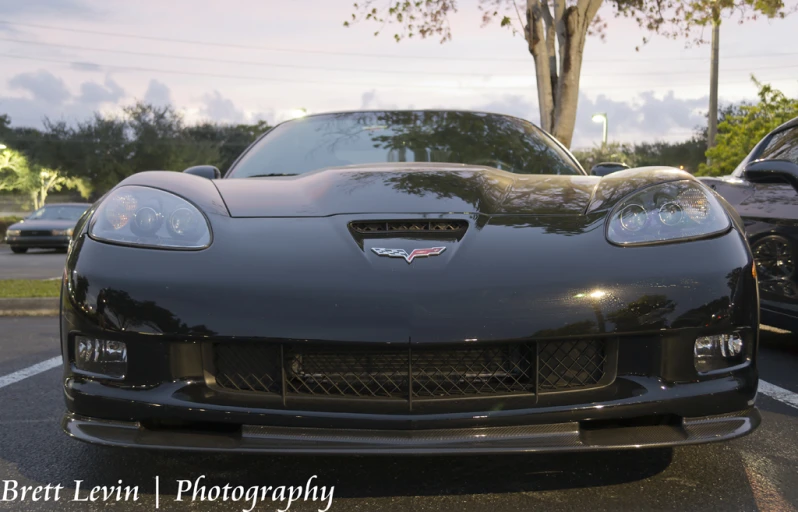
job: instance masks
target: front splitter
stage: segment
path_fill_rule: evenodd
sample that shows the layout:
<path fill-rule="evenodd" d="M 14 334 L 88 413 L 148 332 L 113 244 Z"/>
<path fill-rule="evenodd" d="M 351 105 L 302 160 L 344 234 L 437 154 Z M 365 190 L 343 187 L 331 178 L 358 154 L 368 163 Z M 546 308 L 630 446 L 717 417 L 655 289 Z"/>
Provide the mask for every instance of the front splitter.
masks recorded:
<path fill-rule="evenodd" d="M 583 427 L 577 422 L 525 426 L 395 431 L 390 430 L 300 428 L 244 425 L 240 432 L 230 433 L 201 432 L 188 430 L 154 430 L 145 428 L 136 422 L 121 422 L 81 417 L 69 412 L 62 418 L 62 427 L 68 435 L 80 440 L 101 445 L 169 450 L 212 452 L 248 452 L 270 454 L 443 454 L 520 453 L 613 450 L 666 447 L 730 440 L 748 434 L 759 425 L 761 418 L 756 407 L 736 413 L 683 419 L 681 425 L 666 425 L 590 428 Z"/>

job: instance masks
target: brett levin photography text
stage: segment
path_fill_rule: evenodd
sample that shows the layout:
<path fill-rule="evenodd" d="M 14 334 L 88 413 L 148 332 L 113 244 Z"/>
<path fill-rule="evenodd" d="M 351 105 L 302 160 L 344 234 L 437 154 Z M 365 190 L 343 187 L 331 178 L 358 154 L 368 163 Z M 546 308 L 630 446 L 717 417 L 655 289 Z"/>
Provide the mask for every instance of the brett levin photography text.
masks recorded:
<path fill-rule="evenodd" d="M 335 486 L 315 486 L 316 475 L 311 476 L 304 485 L 294 486 L 278 485 L 244 486 L 227 483 L 223 485 L 205 485 L 205 474 L 193 479 L 175 479 L 177 491 L 175 496 L 159 496 L 160 478 L 155 476 L 155 509 L 160 508 L 161 503 L 166 500 L 172 500 L 176 502 L 221 503 L 241 504 L 241 512 L 251 512 L 255 510 L 275 510 L 279 512 L 288 512 L 296 502 L 319 503 L 318 512 L 326 512 L 331 510 Z M 139 502 L 145 494 L 141 492 L 138 485 L 129 485 L 119 480 L 116 485 L 104 486 L 88 486 L 81 480 L 74 480 L 74 488 L 67 488 L 62 484 L 24 485 L 15 480 L 3 480 L 0 502 L 21 504 L 36 502 L 54 503 L 58 502 L 95 503 L 128 502 Z"/>

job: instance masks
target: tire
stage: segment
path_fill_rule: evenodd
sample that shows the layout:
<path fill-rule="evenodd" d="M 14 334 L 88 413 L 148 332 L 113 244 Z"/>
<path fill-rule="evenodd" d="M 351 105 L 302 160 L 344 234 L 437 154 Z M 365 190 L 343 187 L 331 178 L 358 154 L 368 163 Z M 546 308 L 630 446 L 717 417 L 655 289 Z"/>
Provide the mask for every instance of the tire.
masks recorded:
<path fill-rule="evenodd" d="M 28 248 L 24 247 L 17 247 L 11 246 L 11 249 L 13 253 L 18 254 L 26 253 L 28 250 Z"/>

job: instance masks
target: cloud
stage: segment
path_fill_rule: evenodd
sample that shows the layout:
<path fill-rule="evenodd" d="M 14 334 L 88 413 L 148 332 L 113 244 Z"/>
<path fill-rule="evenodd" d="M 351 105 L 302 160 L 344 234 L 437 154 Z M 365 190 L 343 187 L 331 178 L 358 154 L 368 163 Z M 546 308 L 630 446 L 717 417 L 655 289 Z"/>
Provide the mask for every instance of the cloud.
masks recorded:
<path fill-rule="evenodd" d="M 231 100 L 222 96 L 217 89 L 211 93 L 203 96 L 204 105 L 200 109 L 201 114 L 215 121 L 233 123 L 239 123 L 245 121 L 245 116 L 242 110 L 238 109 Z"/>
<path fill-rule="evenodd" d="M 23 126 L 41 128 L 44 118 L 62 119 L 70 123 L 87 119 L 107 105 L 119 105 L 126 96 L 126 91 L 108 75 L 102 83 L 87 81 L 80 85 L 79 94 L 72 94 L 62 79 L 46 71 L 39 71 L 19 74 L 11 78 L 8 83 L 12 89 L 24 91 L 25 95 L 0 97 L 0 113 L 9 114 L 13 126 Z"/>
<path fill-rule="evenodd" d="M 65 16 L 73 17 L 78 16 L 84 16 L 96 13 L 94 9 L 89 7 L 83 0 L 25 0 L 21 1 L 13 0 L 0 0 L 0 11 L 7 20 L 18 16 L 31 14 L 38 18 L 45 16 L 56 16 L 60 17 Z"/>
<path fill-rule="evenodd" d="M 509 94 L 471 108 L 475 110 L 510 115 L 517 117 L 539 124 L 539 113 L 537 103 L 530 101 L 528 96 Z"/>
<path fill-rule="evenodd" d="M 70 98 L 71 94 L 67 88 L 63 80 L 57 77 L 51 73 L 43 70 L 19 74 L 15 76 L 8 81 L 9 86 L 13 89 L 20 89 L 29 93 L 34 101 L 40 101 L 54 105 L 60 105 Z"/>
<path fill-rule="evenodd" d="M 103 103 L 116 103 L 120 100 L 125 97 L 125 92 L 123 88 L 112 79 L 107 76 L 103 85 L 93 82 L 84 82 L 81 86 L 81 95 L 75 100 L 81 103 L 96 105 Z"/>
<path fill-rule="evenodd" d="M 377 98 L 377 94 L 375 89 L 364 92 L 361 97 L 361 109 L 365 110 L 370 109 L 375 102 Z"/>
<path fill-rule="evenodd" d="M 635 142 L 658 140 L 682 140 L 688 138 L 697 126 L 705 123 L 705 110 L 708 104 L 708 98 L 677 98 L 672 90 L 662 97 L 658 97 L 652 92 L 645 92 L 626 101 L 613 100 L 603 95 L 598 95 L 594 100 L 581 93 L 573 147 L 589 146 L 600 141 L 602 125 L 591 121 L 594 113 L 607 113 L 609 121 L 609 140 Z"/>
<path fill-rule="evenodd" d="M 167 106 L 172 104 L 171 92 L 169 87 L 163 83 L 153 79 L 149 83 L 149 84 L 144 96 L 144 102 L 160 107 Z"/>

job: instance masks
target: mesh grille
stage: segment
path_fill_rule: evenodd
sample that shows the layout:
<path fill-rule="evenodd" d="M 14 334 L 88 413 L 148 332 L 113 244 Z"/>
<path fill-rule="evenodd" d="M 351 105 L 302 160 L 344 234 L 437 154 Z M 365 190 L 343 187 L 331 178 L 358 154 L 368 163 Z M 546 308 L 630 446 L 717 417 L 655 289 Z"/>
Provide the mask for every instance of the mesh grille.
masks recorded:
<path fill-rule="evenodd" d="M 592 387 L 600 383 L 606 374 L 607 358 L 605 342 L 597 340 L 502 344 L 477 347 L 427 347 L 379 349 L 304 345 L 240 343 L 217 344 L 214 348 L 214 365 L 217 385 L 225 389 L 263 393 L 282 394 L 284 388 L 286 396 L 307 396 L 348 398 L 419 399 L 517 394 L 530 394 Z"/>
<path fill-rule="evenodd" d="M 540 342 L 538 347 L 539 351 L 539 385 L 541 391 L 550 390 L 559 390 L 593 386 L 599 383 L 604 376 L 607 359 L 605 344 L 596 340 L 577 340 L 573 341 Z"/>
<path fill-rule="evenodd" d="M 417 234 L 422 233 L 448 233 L 459 234 L 463 232 L 467 229 L 468 225 L 467 221 L 457 220 L 434 220 L 430 221 L 422 220 L 413 220 L 409 221 L 399 220 L 391 221 L 373 221 L 353 222 L 349 225 L 353 231 L 362 234 L 413 233 Z"/>
<path fill-rule="evenodd" d="M 50 230 L 21 230 L 20 236 L 50 236 L 52 235 L 52 231 Z"/>
<path fill-rule="evenodd" d="M 441 397 L 461 395 L 480 395 L 526 393 L 535 393 L 535 359 L 534 346 L 529 344 L 442 351 L 414 351 L 411 358 L 413 379 L 413 396 L 424 397 Z"/>
<path fill-rule="evenodd" d="M 255 344 L 219 344 L 215 346 L 214 359 L 216 370 L 216 382 L 220 387 L 231 390 L 273 393 L 282 393 L 282 377 L 281 350 L 279 345 Z"/>

